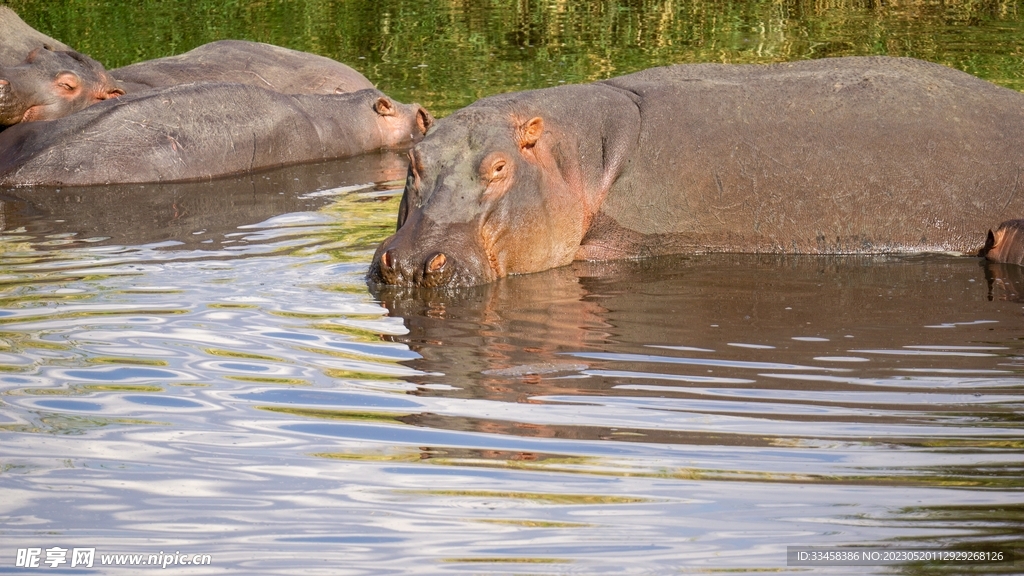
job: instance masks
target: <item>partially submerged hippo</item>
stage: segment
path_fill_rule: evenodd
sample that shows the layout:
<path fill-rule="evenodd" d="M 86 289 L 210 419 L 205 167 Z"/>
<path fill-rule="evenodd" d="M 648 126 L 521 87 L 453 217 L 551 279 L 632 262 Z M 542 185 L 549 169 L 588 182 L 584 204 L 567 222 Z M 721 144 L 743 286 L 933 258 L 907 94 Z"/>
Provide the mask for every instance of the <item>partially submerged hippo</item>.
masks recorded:
<path fill-rule="evenodd" d="M 990 260 L 1024 266 L 1024 220 L 1020 219 L 1004 221 L 995 231 L 989 230 L 985 244 L 979 252 L 978 256 L 984 256 Z"/>
<path fill-rule="evenodd" d="M 441 120 L 414 150 L 395 235 L 384 241 L 375 254 L 367 279 L 376 284 L 440 286 L 480 285 L 510 274 L 536 272 L 583 259 L 616 259 L 660 254 L 722 252 L 833 254 L 941 251 L 967 253 L 978 249 L 991 225 L 1024 212 L 1024 96 L 947 67 L 908 58 L 854 57 L 764 65 L 696 64 L 658 68 L 587 85 L 567 86 L 488 97 Z"/>
<path fill-rule="evenodd" d="M 21 122 L 57 119 L 107 99 L 123 95 L 124 91 L 107 73 L 102 65 L 91 58 L 74 51 L 58 50 L 45 46 L 31 50 L 21 63 L 15 66 L 0 66 L 0 130 Z"/>
<path fill-rule="evenodd" d="M 252 86 L 233 84 L 192 84 L 141 93 L 102 103 L 60 120 L 20 124 L 0 133 L 0 185 L 81 185 L 192 180 L 257 170 L 274 166 L 350 156 L 377 149 L 407 145 L 421 138 L 434 120 L 421 106 L 399 104 L 375 89 L 335 95 L 288 95 Z"/>
<path fill-rule="evenodd" d="M 203 45 L 183 54 L 141 62 L 110 71 L 112 76 L 122 83 L 129 93 L 151 88 L 159 88 L 194 82 L 223 82 L 253 85 L 289 94 L 328 94 L 353 92 L 374 87 L 363 75 L 346 65 L 325 57 L 262 43 L 237 40 L 222 40 Z"/>

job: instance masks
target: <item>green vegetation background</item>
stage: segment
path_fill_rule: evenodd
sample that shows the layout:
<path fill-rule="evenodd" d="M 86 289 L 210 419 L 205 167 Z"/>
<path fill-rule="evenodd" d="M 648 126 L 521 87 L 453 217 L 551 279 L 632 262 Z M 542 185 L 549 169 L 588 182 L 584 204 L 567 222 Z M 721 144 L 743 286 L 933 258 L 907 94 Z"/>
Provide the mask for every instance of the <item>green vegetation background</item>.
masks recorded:
<path fill-rule="evenodd" d="M 390 95 L 404 101 L 419 101 L 440 117 L 485 95 L 508 91 L 590 81 L 659 65 L 690 62 L 767 62 L 833 56 L 883 54 L 916 57 L 949 65 L 1015 89 L 1024 89 L 1024 2 L 987 0 L 757 0 L 739 1 L 655 0 L 604 1 L 582 0 L 268 0 L 258 1 L 206 0 L 115 2 L 100 0 L 3 0 L 29 24 L 114 68 L 142 60 L 180 53 L 215 39 L 235 38 L 266 42 L 325 55 L 354 66 Z"/>

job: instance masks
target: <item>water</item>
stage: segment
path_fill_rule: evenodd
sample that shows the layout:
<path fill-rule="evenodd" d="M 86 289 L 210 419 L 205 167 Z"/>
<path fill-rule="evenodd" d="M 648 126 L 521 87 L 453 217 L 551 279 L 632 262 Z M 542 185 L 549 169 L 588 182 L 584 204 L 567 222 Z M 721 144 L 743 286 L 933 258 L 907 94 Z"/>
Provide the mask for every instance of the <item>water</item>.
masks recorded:
<path fill-rule="evenodd" d="M 96 548 L 93 574 L 151 571 L 107 555 L 139 554 L 138 563 L 208 553 L 208 566 L 169 565 L 164 572 L 186 574 L 567 574 L 661 574 L 677 572 L 864 573 L 965 573 L 970 566 L 787 567 L 787 546 L 886 545 L 972 550 L 996 546 L 1022 547 L 1024 527 L 1022 407 L 1024 403 L 1024 272 L 952 256 L 827 258 L 721 255 L 585 264 L 505 280 L 452 297 L 425 292 L 369 291 L 363 278 L 376 244 L 392 231 L 406 164 L 402 153 L 384 153 L 206 183 L 0 191 L 0 573 L 91 572 L 69 564 L 73 548 Z M 485 92 L 587 79 L 670 58 L 749 60 L 807 57 L 828 37 L 833 52 L 916 50 L 979 69 L 1007 86 L 1019 83 L 1020 17 L 1015 3 L 913 3 L 889 6 L 753 3 L 716 8 L 709 3 L 630 5 L 497 4 L 484 11 L 434 4 L 384 3 L 371 23 L 348 17 L 331 36 L 331 19 L 259 20 L 279 4 L 125 8 L 71 2 L 51 8 L 12 2 L 56 26 L 46 31 L 106 60 L 102 48 L 127 34 L 146 35 L 145 9 L 162 37 L 200 43 L 220 34 L 272 40 L 290 29 L 293 44 L 367 47 L 366 69 L 416 99 L 448 111 Z M 68 562 L 55 569 L 16 567 L 18 548 L 68 548 Z M 304 4 L 304 14 L 337 14 L 348 7 Z M 1021 573 L 1019 564 L 990 566 L 992 573 Z M 341 34 L 360 25 L 370 31 L 342 42 Z"/>
<path fill-rule="evenodd" d="M 182 573 L 663 573 L 679 568 L 785 570 L 786 546 L 858 544 L 970 546 L 1020 541 L 1024 350 L 1019 269 L 987 268 L 971 258 L 783 258 L 722 255 L 579 265 L 502 281 L 453 298 L 434 294 L 368 293 L 362 278 L 377 239 L 392 227 L 403 160 L 395 153 L 211 183 L 67 191 L 36 190 L 39 207 L 5 201 L 0 315 L 3 572 L 14 572 L 16 548 L 95 547 L 98 554 L 211 554 L 210 567 L 176 567 Z"/>

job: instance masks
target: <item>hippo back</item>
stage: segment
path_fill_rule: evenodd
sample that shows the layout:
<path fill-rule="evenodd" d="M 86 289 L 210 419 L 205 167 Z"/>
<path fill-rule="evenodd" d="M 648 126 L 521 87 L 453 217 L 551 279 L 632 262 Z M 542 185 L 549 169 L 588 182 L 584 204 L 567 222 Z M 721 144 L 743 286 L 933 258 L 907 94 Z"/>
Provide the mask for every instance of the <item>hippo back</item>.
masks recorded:
<path fill-rule="evenodd" d="M 429 115 L 418 106 L 396 103 L 374 88 L 347 94 L 283 94 L 254 86 L 235 84 L 201 83 L 147 91 L 104 102 L 59 120 L 18 124 L 0 133 L 0 185 L 15 186 L 50 185 L 85 185 L 196 180 L 254 171 L 277 166 L 339 158 L 411 143 L 429 129 Z M 381 126 L 404 124 L 404 140 L 386 139 L 389 132 Z"/>
<path fill-rule="evenodd" d="M 28 54 L 35 49 L 48 46 L 53 50 L 72 51 L 70 47 L 36 30 L 27 24 L 12 10 L 6 6 L 0 6 L 0 66 L 14 66 L 23 62 Z"/>
<path fill-rule="evenodd" d="M 1024 95 L 943 66 L 906 58 L 863 57 L 749 66 L 705 64 L 657 68 L 603 82 L 637 98 L 641 119 L 640 135 L 630 163 L 613 186 L 587 239 L 598 257 L 601 245 L 626 245 L 633 254 L 712 251 L 816 253 L 939 251 L 969 252 L 977 249 L 994 223 L 1024 214 L 1021 174 L 1024 169 Z"/>
<path fill-rule="evenodd" d="M 110 71 L 113 77 L 124 83 L 130 92 L 150 88 L 156 88 L 196 82 L 220 82 L 253 85 L 287 94 L 329 94 L 353 92 L 374 87 L 363 75 L 346 65 L 325 57 L 267 44 L 238 40 L 222 40 L 203 45 L 183 54 L 137 63 Z"/>

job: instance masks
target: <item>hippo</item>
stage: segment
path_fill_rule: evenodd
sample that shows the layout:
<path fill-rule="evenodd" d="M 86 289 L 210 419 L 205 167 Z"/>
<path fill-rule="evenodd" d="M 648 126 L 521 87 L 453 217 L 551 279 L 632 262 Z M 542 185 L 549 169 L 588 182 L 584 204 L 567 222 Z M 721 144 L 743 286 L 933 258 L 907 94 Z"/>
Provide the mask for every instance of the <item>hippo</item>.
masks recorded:
<path fill-rule="evenodd" d="M 18 124 L 0 133 L 0 185 L 13 186 L 51 185 L 83 185 L 195 180 L 253 171 L 269 167 L 345 157 L 379 149 L 406 146 L 421 138 L 434 120 L 421 106 L 399 104 L 374 88 L 346 94 L 314 95 L 288 95 L 254 86 L 235 84 L 208 83 L 183 85 L 135 94 L 104 102 L 59 120 Z"/>
<path fill-rule="evenodd" d="M 536 272 L 578 261 L 717 252 L 794 254 L 967 253 L 978 251 L 990 226 L 1024 213 L 1024 95 L 947 67 L 910 58 L 848 57 L 762 65 L 691 64 L 661 67 L 585 85 L 570 85 L 487 97 L 440 120 L 413 150 L 395 234 L 381 242 L 366 277 L 371 285 L 448 288 L 488 283 L 507 275 Z"/>
<path fill-rule="evenodd" d="M 23 21 L 13 10 L 6 6 L 0 6 L 0 67 L 20 64 L 24 60 L 26 55 L 34 50 L 45 46 L 57 51 L 72 51 L 70 47 L 36 30 Z"/>
<path fill-rule="evenodd" d="M 289 94 L 329 94 L 353 92 L 375 87 L 370 81 L 349 66 L 325 57 L 262 43 L 237 40 L 222 40 L 206 44 L 183 54 L 141 62 L 112 70 L 111 75 L 119 81 L 129 93 L 152 88 L 159 88 L 194 82 L 218 82 L 254 85 Z"/>
<path fill-rule="evenodd" d="M 28 53 L 23 62 L 15 66 L 0 66 L 0 129 L 22 122 L 57 119 L 102 101 L 123 95 L 125 91 L 109 76 L 101 64 L 89 57 L 70 50 L 56 50 L 48 46 L 41 46 Z"/>
<path fill-rule="evenodd" d="M 15 12 L 6 6 L 0 6 L 0 130 L 23 121 L 56 119 L 103 100 L 124 94 L 123 88 L 109 76 L 100 63 L 71 49 L 66 45 L 34 29 L 19 18 Z"/>

